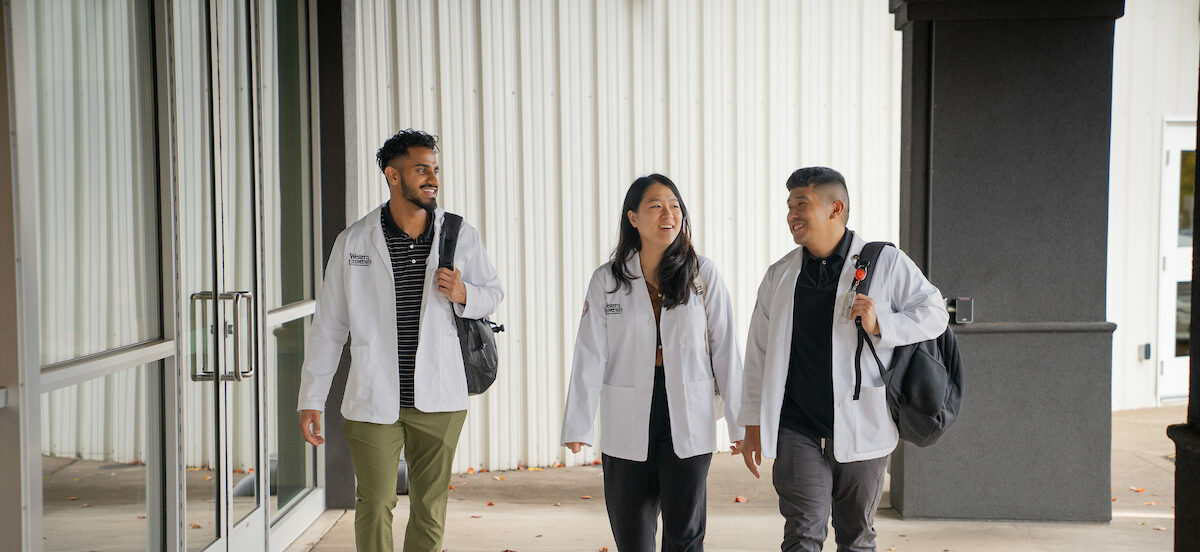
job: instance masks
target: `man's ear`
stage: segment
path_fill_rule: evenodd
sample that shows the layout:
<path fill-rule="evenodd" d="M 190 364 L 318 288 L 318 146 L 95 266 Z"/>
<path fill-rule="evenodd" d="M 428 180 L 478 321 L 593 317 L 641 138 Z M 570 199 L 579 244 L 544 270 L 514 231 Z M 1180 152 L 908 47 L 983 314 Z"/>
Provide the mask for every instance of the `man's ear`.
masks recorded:
<path fill-rule="evenodd" d="M 399 184 L 400 176 L 398 169 L 394 167 L 389 165 L 384 170 L 384 174 L 386 179 L 389 186 L 395 186 Z"/>
<path fill-rule="evenodd" d="M 835 199 L 832 203 L 832 207 L 831 218 L 842 218 L 845 211 L 845 202 L 839 199 Z"/>

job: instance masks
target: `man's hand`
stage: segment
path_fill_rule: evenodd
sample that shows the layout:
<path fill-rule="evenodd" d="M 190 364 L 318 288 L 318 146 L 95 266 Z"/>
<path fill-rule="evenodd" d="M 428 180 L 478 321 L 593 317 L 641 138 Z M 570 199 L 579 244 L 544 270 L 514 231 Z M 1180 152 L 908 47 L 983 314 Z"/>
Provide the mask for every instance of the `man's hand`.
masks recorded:
<path fill-rule="evenodd" d="M 579 442 L 568 442 L 563 445 L 574 453 L 579 453 L 582 449 L 583 446 L 589 446 L 585 443 Z"/>
<path fill-rule="evenodd" d="M 300 426 L 303 437 L 305 441 L 313 445 L 318 446 L 324 443 L 325 439 L 320 436 L 321 432 L 321 418 L 322 412 L 318 410 L 302 410 L 300 413 Z"/>
<path fill-rule="evenodd" d="M 740 452 L 746 465 L 750 472 L 757 478 L 761 478 L 758 469 L 762 461 L 762 453 L 760 431 L 760 426 L 754 425 L 750 426 L 745 426 L 745 437 L 740 446 Z M 739 450 L 733 453 L 738 454 Z"/>
<path fill-rule="evenodd" d="M 874 306 L 874 300 L 866 295 L 860 293 L 855 295 L 855 300 L 851 309 L 850 314 L 851 320 L 861 317 L 863 327 L 870 335 L 879 335 L 878 322 Z"/>
<path fill-rule="evenodd" d="M 437 289 L 445 295 L 453 302 L 466 305 L 467 297 L 467 293 L 465 285 L 462 280 L 461 272 L 455 267 L 453 270 L 445 268 L 439 268 L 435 273 Z"/>

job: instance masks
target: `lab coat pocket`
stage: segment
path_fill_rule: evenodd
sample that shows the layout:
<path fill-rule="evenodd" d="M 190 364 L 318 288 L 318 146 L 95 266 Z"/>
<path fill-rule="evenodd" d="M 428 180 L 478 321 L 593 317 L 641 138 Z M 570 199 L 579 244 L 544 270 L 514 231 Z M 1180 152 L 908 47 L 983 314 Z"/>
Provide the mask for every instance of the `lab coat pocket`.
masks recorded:
<path fill-rule="evenodd" d="M 715 403 L 714 399 L 715 381 L 711 377 L 704 380 L 686 382 L 685 389 L 687 408 L 688 424 L 691 434 L 693 447 L 697 450 L 704 449 L 711 451 L 715 446 Z"/>
<path fill-rule="evenodd" d="M 638 413 L 644 410 L 637 402 L 637 390 L 633 387 L 622 387 L 603 384 L 600 399 L 601 425 L 601 449 L 614 455 L 619 455 L 626 449 L 630 448 L 629 439 L 630 435 L 638 433 L 632 429 L 640 425 L 645 427 L 648 423 L 648 419 L 639 419 Z"/>
<path fill-rule="evenodd" d="M 713 398 L 715 381 L 711 378 L 686 383 L 685 389 L 688 393 L 688 416 L 694 416 L 695 420 L 703 425 L 713 426 Z"/>
<path fill-rule="evenodd" d="M 350 349 L 351 355 L 351 364 L 348 372 L 344 402 L 351 404 L 369 404 L 370 392 L 372 388 L 371 377 L 371 361 L 370 354 L 371 350 L 369 345 L 352 345 Z"/>
<path fill-rule="evenodd" d="M 889 441 L 893 440 L 889 434 L 896 434 L 896 429 L 887 407 L 886 398 L 886 387 L 876 387 L 862 386 L 859 401 L 850 401 L 854 414 L 853 419 L 857 426 L 854 431 L 858 451 L 869 451 L 881 448 Z"/>

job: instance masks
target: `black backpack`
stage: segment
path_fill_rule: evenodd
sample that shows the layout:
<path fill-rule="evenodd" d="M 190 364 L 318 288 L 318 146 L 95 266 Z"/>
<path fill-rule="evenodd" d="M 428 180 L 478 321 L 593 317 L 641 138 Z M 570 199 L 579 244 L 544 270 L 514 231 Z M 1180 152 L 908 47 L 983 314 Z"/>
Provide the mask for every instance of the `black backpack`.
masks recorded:
<path fill-rule="evenodd" d="M 963 368 L 956 339 L 949 327 L 936 339 L 895 348 L 889 367 L 885 369 L 860 319 L 856 319 L 858 339 L 855 357 L 856 385 L 853 399 L 858 400 L 862 382 L 861 359 L 864 343 L 868 346 L 885 383 L 888 408 L 902 440 L 924 447 L 934 444 L 956 419 L 961 405 L 963 385 Z M 874 266 L 883 247 L 895 245 L 885 242 L 872 242 L 865 245 L 858 257 L 856 267 L 865 271 L 863 279 L 858 283 L 857 293 L 868 294 Z"/>
<path fill-rule="evenodd" d="M 489 319 L 467 319 L 459 317 L 452 308 L 464 361 L 464 367 L 469 395 L 477 395 L 486 391 L 493 383 L 497 377 L 498 359 L 495 342 L 495 333 L 504 331 L 504 326 L 496 324 Z M 448 268 L 453 270 L 453 262 L 460 228 L 463 220 L 461 216 L 446 211 L 438 244 L 439 258 L 439 268 Z"/>

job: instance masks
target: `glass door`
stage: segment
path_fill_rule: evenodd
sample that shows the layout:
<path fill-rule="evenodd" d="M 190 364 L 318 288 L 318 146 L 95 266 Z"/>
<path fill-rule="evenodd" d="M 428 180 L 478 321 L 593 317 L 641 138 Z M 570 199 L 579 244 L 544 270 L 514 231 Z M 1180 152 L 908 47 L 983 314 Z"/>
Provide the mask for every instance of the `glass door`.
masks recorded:
<path fill-rule="evenodd" d="M 1188 393 L 1189 341 L 1188 325 L 1190 321 L 1193 235 L 1194 176 L 1196 158 L 1195 121 L 1167 121 L 1163 136 L 1164 161 L 1162 177 L 1160 249 L 1161 259 L 1159 287 L 1159 315 L 1158 334 L 1159 351 L 1158 396 L 1160 401 L 1186 398 Z"/>
<path fill-rule="evenodd" d="M 192 0 L 172 3 L 172 81 L 176 130 L 173 151 L 176 158 L 176 210 L 180 319 L 179 435 L 181 464 L 179 474 L 183 550 L 264 550 L 266 545 L 265 480 L 255 474 L 263 472 L 262 389 L 260 382 L 262 312 L 260 308 L 259 260 L 258 144 L 256 118 L 256 69 L 251 4 L 234 0 Z"/>

